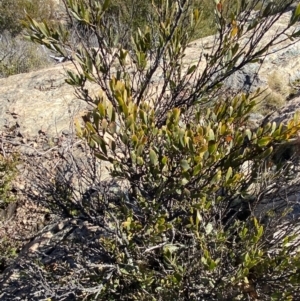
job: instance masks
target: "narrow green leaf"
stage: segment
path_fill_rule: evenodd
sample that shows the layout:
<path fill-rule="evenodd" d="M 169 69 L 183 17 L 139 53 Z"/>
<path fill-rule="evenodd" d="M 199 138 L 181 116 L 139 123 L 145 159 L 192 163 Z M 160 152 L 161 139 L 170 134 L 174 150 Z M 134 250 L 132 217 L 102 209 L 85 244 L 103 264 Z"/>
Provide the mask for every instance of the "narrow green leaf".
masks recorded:
<path fill-rule="evenodd" d="M 116 117 L 115 112 L 115 111 L 112 105 L 110 104 L 108 104 L 107 110 L 108 116 L 110 121 L 113 122 L 115 121 L 115 115 Z"/>
<path fill-rule="evenodd" d="M 105 155 L 106 157 L 107 155 L 107 153 L 106 144 L 103 138 L 102 138 L 98 135 L 92 135 L 92 137 L 91 138 L 98 144 Z"/>
<path fill-rule="evenodd" d="M 105 117 L 105 108 L 103 104 L 101 103 L 99 103 L 98 106 L 98 112 L 100 113 L 101 117 Z"/>
<path fill-rule="evenodd" d="M 208 136 L 208 141 L 214 141 L 215 139 L 214 131 L 211 129 L 209 129 Z"/>
<path fill-rule="evenodd" d="M 250 129 L 246 129 L 245 133 L 249 140 L 251 140 L 252 137 L 252 133 Z"/>
<path fill-rule="evenodd" d="M 82 132 L 82 128 L 80 123 L 78 119 L 76 119 L 74 123 L 75 123 L 76 134 L 81 138 L 83 134 Z"/>
<path fill-rule="evenodd" d="M 266 159 L 273 151 L 273 147 L 271 147 L 267 148 L 262 154 L 260 154 L 259 158 L 262 159 Z"/>
<path fill-rule="evenodd" d="M 199 210 L 197 210 L 196 215 L 196 227 L 198 228 L 199 223 L 202 221 L 202 218 Z"/>
<path fill-rule="evenodd" d="M 142 121 L 146 126 L 148 122 L 146 113 L 142 110 L 140 108 L 139 113 L 139 115 Z"/>
<path fill-rule="evenodd" d="M 85 125 L 87 129 L 90 133 L 96 134 L 97 132 L 94 127 L 90 122 L 86 122 Z"/>
<path fill-rule="evenodd" d="M 225 180 L 227 183 L 230 178 L 231 178 L 232 174 L 232 167 L 229 167 L 227 171 Z"/>
<path fill-rule="evenodd" d="M 264 137 L 260 139 L 259 139 L 257 143 L 259 147 L 264 147 L 268 145 L 272 140 L 272 137 Z"/>
<path fill-rule="evenodd" d="M 114 140 L 111 140 L 110 143 L 110 147 L 113 152 L 115 152 L 116 148 L 116 144 Z"/>
<path fill-rule="evenodd" d="M 215 269 L 217 265 L 217 263 L 213 260 L 211 260 L 209 264 L 209 270 L 211 271 Z"/>
<path fill-rule="evenodd" d="M 153 149 L 150 149 L 149 155 L 150 157 L 150 161 L 152 165 L 156 166 L 158 163 L 158 159 L 157 155 Z"/>
<path fill-rule="evenodd" d="M 270 16 L 270 15 L 272 11 L 272 9 L 274 5 L 273 1 L 271 2 L 269 2 L 264 10 L 263 9 L 262 15 L 263 17 L 267 17 Z"/>
<path fill-rule="evenodd" d="M 120 137 L 123 143 L 126 145 L 128 144 L 128 140 L 129 140 L 127 135 L 126 134 L 122 134 L 124 135 L 120 135 L 122 136 Z"/>
<path fill-rule="evenodd" d="M 187 75 L 189 75 L 194 72 L 195 68 L 196 70 L 196 65 L 194 65 L 190 67 L 187 72 Z"/>
<path fill-rule="evenodd" d="M 213 141 L 209 141 L 208 150 L 209 154 L 212 154 L 216 152 L 218 146 L 217 143 L 216 143 Z"/>
<path fill-rule="evenodd" d="M 103 6 L 102 7 L 102 11 L 106 11 L 108 8 L 110 4 L 110 0 L 105 0 Z"/>
<path fill-rule="evenodd" d="M 300 17 L 300 5 L 299 3 L 293 12 L 290 20 L 290 25 L 292 25 L 296 23 Z"/>
<path fill-rule="evenodd" d="M 136 151 L 137 156 L 141 156 L 144 150 L 144 146 L 143 145 L 139 145 Z"/>
<path fill-rule="evenodd" d="M 95 151 L 95 156 L 99 159 L 105 161 L 109 161 L 109 159 L 107 157 L 100 153 L 96 152 Z"/>
<path fill-rule="evenodd" d="M 202 164 L 200 163 L 198 164 L 197 164 L 193 170 L 193 176 L 195 176 L 199 174 L 202 168 Z"/>

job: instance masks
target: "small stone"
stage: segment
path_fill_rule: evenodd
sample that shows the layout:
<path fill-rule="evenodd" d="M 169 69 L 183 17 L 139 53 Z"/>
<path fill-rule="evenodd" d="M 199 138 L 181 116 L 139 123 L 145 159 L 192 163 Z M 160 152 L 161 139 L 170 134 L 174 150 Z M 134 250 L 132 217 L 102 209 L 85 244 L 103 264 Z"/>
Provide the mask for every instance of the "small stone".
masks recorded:
<path fill-rule="evenodd" d="M 43 147 L 42 145 L 43 151 L 46 151 L 50 149 L 52 147 L 47 143 L 43 143 Z"/>
<path fill-rule="evenodd" d="M 31 147 L 30 147 L 23 145 L 25 146 L 21 146 L 19 149 L 20 153 L 24 154 L 25 155 L 31 156 L 35 154 L 36 150 Z"/>
<path fill-rule="evenodd" d="M 20 172 L 24 171 L 25 167 L 24 168 L 24 164 L 17 164 L 16 167 L 19 172 Z"/>
<path fill-rule="evenodd" d="M 25 183 L 23 182 L 15 182 L 13 185 L 13 189 L 18 190 L 16 191 L 20 190 L 24 190 L 25 188 Z"/>
<path fill-rule="evenodd" d="M 63 135 L 67 136 L 71 133 L 67 130 L 63 130 L 62 133 Z"/>
<path fill-rule="evenodd" d="M 38 250 L 39 244 L 40 243 L 35 243 L 30 246 L 28 251 L 31 253 L 32 253 L 36 252 L 37 248 Z"/>

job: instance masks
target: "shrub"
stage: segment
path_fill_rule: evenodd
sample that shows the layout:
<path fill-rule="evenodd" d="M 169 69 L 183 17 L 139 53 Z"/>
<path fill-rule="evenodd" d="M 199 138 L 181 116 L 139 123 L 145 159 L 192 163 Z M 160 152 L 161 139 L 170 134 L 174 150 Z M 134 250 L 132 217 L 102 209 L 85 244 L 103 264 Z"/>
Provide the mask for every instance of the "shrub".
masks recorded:
<path fill-rule="evenodd" d="M 122 36 L 116 40 L 116 33 L 109 31 L 110 24 L 104 16 L 109 7 L 109 1 L 88 3 L 82 0 L 65 0 L 67 12 L 95 35 L 98 45 L 92 48 L 83 39 L 74 51 L 73 61 L 78 71 L 68 71 L 67 83 L 75 87 L 77 96 L 94 106 L 83 118 L 84 126 L 77 124 L 78 135 L 87 141 L 95 157 L 111 164 L 110 173 L 113 179 L 125 182 L 129 185 L 128 191 L 120 191 L 117 198 L 112 199 L 106 194 L 98 196 L 96 204 L 90 197 L 90 203 L 81 199 L 74 201 L 67 190 L 67 197 L 51 201 L 70 215 L 77 215 L 102 228 L 104 232 L 99 241 L 100 262 L 97 266 L 97 273 L 91 264 L 80 281 L 89 287 L 79 288 L 102 300 L 256 300 L 258 296 L 264 300 L 279 300 L 299 297 L 299 258 L 297 232 L 299 227 L 289 215 L 291 207 L 285 204 L 282 208 L 282 200 L 269 208 L 270 200 L 283 191 L 290 194 L 287 169 L 272 169 L 270 158 L 277 146 L 289 142 L 300 129 L 299 116 L 295 115 L 285 128 L 270 123 L 251 131 L 247 126 L 248 115 L 256 104 L 256 97 L 242 94 L 221 99 L 220 86 L 224 80 L 247 64 L 261 58 L 269 47 L 277 43 L 278 39 L 295 38 L 300 34 L 291 27 L 299 18 L 300 5 L 295 10 L 287 27 L 279 30 L 278 35 L 265 43 L 262 48 L 258 46 L 268 30 L 283 13 L 283 7 L 272 3 L 265 5 L 253 21 L 246 18 L 260 2 L 242 3 L 231 17 L 229 26 L 221 2 L 217 2 L 215 8 L 215 20 L 218 33 L 210 53 L 200 52 L 197 64 L 187 65 L 183 62 L 184 53 L 194 34 L 200 20 L 200 12 L 188 1 L 176 1 L 160 0 L 155 3 L 153 24 L 132 32 L 130 52 L 124 47 Z M 65 32 L 51 28 L 45 23 L 37 23 L 28 16 L 31 40 L 56 51 L 61 55 L 67 55 Z M 88 91 L 87 83 L 98 84 L 99 92 L 95 95 Z M 264 165 L 271 176 L 268 181 L 261 181 Z M 246 52 L 241 40 L 247 34 L 250 47 Z M 286 30 L 291 29 L 290 36 L 284 37 Z M 205 59 L 206 65 L 201 69 L 200 63 Z M 276 188 L 276 182 L 287 185 Z M 287 8 L 291 2 L 284 2 Z"/>
<path fill-rule="evenodd" d="M 39 47 L 36 47 L 24 40 L 22 33 L 23 27 L 22 23 L 26 17 L 26 12 L 33 16 L 39 21 L 46 21 L 54 26 L 56 23 L 55 6 L 55 2 L 51 0 L 42 1 L 40 0 L 7 0 L 0 2 L 0 73 L 0 77 L 5 77 L 16 74 L 36 70 L 48 66 L 50 62 L 48 54 Z"/>

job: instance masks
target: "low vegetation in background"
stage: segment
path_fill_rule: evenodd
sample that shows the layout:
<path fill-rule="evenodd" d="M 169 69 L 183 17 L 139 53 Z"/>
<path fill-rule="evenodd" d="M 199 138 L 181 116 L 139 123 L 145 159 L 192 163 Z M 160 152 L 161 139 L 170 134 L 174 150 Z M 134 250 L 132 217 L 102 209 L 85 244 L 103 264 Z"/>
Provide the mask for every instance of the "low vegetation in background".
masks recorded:
<path fill-rule="evenodd" d="M 244 300 L 285 300 L 300 299 L 299 225 L 291 216 L 292 208 L 288 201 L 292 177 L 294 187 L 299 187 L 297 174 L 292 174 L 286 163 L 281 167 L 271 160 L 278 147 L 290 143 L 300 129 L 300 120 L 298 114 L 285 126 L 268 123 L 254 130 L 247 128 L 248 117 L 257 104 L 258 96 L 241 94 L 224 98 L 220 91 L 223 81 L 244 66 L 263 57 L 268 49 L 279 40 L 292 38 L 298 41 L 299 31 L 295 30 L 287 37 L 284 32 L 300 20 L 300 5 L 296 8 L 287 27 L 279 29 L 277 36 L 270 39 L 262 50 L 256 47 L 269 29 L 292 1 L 282 4 L 264 2 L 260 13 L 253 22 L 245 18 L 262 1 L 241 1 L 239 7 L 233 7 L 234 14 L 228 15 L 222 3 L 217 1 L 214 6 L 214 21 L 218 33 L 210 54 L 199 52 L 199 61 L 183 69 L 184 51 L 192 40 L 201 20 L 201 7 L 197 8 L 188 0 L 157 0 L 149 17 L 153 21 L 131 31 L 130 52 L 125 47 L 129 42 L 128 37 L 120 35 L 109 16 L 110 1 L 65 0 L 66 13 L 70 20 L 85 29 L 96 38 L 97 45 L 91 45 L 89 39 L 80 39 L 80 31 L 74 30 L 79 42 L 73 50 L 76 71 L 68 71 L 66 82 L 74 87 L 77 97 L 92 105 L 90 110 L 77 125 L 78 135 L 88 143 L 92 156 L 94 174 L 90 174 L 91 192 L 79 195 L 74 193 L 73 178 L 61 171 L 52 182 L 54 189 L 45 204 L 65 217 L 75 217 L 102 229 L 101 237 L 93 242 L 93 246 L 75 257 L 84 264 L 80 270 L 75 263 L 70 268 L 63 256 L 53 269 L 43 270 L 41 263 L 35 279 L 56 290 L 55 295 L 56 300 L 62 300 L 68 296 L 90 300 Z M 38 23 L 28 16 L 28 34 L 32 41 L 56 51 L 58 55 L 67 56 L 70 45 L 67 33 L 44 22 Z M 112 182 L 126 183 L 126 189 L 119 189 L 113 196 L 96 189 L 97 161 L 109 163 Z M 250 50 L 246 52 L 240 46 L 245 34 L 249 39 Z M 99 94 L 91 94 L 87 88 L 88 83 L 98 84 Z M 77 172 L 78 178 L 83 180 L 84 171 L 76 167 L 67 171 Z M 208 65 L 201 71 L 198 65 L 204 56 Z M 274 199 L 282 193 L 286 197 L 277 204 Z M 265 205 L 273 199 L 273 205 L 265 211 Z M 64 282 L 75 284 L 71 290 Z M 270 175 L 266 181 L 262 173 Z"/>
<path fill-rule="evenodd" d="M 274 71 L 270 73 L 267 79 L 267 85 L 262 89 L 260 94 L 257 100 L 257 105 L 255 111 L 259 112 L 260 114 L 267 115 L 279 109 L 284 105 L 290 100 L 298 95 L 299 85 L 297 81 L 291 82 L 288 76 L 283 76 L 278 71 Z"/>
<path fill-rule="evenodd" d="M 11 75 L 23 73 L 41 69 L 50 66 L 53 62 L 49 56 L 49 52 L 45 51 L 41 46 L 34 45 L 26 40 L 21 36 L 13 38 L 7 34 L 4 36 L 3 34 L 0 46 L 0 77 L 7 77 Z"/>
<path fill-rule="evenodd" d="M 22 21 L 24 21 L 26 17 L 26 12 L 33 16 L 40 21 L 46 21 L 52 25 L 56 24 L 55 2 L 51 0 L 6 0 L 0 2 L 0 77 L 5 77 L 16 74 L 28 72 L 43 68 L 49 66 L 50 63 L 49 54 L 42 50 L 42 48 L 34 46 L 24 39 L 22 32 L 23 28 Z"/>
<path fill-rule="evenodd" d="M 39 21 L 43 21 L 44 20 L 50 23 L 55 19 L 55 2 L 51 0 L 6 0 L 0 2 L 0 34 L 3 34 L 5 32 L 9 32 L 13 37 L 18 35 L 22 32 L 23 28 L 22 23 L 26 18 L 26 12 L 33 16 L 33 17 Z"/>
<path fill-rule="evenodd" d="M 258 106 L 257 104 L 256 109 L 260 114 L 267 115 L 275 110 L 277 110 L 281 107 L 286 104 L 286 102 L 293 94 L 293 89 L 288 79 L 283 77 L 277 71 L 273 71 L 268 77 L 267 85 L 262 91 L 257 100 Z"/>

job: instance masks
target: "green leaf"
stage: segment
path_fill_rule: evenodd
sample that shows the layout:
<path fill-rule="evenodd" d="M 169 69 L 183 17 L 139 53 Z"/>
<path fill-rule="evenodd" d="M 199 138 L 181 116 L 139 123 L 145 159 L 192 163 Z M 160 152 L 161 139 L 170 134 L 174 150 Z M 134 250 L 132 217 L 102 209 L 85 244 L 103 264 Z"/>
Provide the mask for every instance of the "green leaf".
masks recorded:
<path fill-rule="evenodd" d="M 202 164 L 200 163 L 196 165 L 193 170 L 193 176 L 194 176 L 198 175 L 202 168 Z"/>
<path fill-rule="evenodd" d="M 263 11 L 262 14 L 263 17 L 266 17 L 270 16 L 271 12 L 272 14 L 272 9 L 274 5 L 273 1 L 271 2 L 269 2 L 266 7 Z"/>
<path fill-rule="evenodd" d="M 110 4 L 110 0 L 105 0 L 103 6 L 102 5 L 102 10 L 105 11 L 107 10 Z"/>
<path fill-rule="evenodd" d="M 107 110 L 108 116 L 110 121 L 113 122 L 115 121 L 115 111 L 112 105 L 110 103 L 107 108 Z"/>
<path fill-rule="evenodd" d="M 187 160 L 181 160 L 180 163 L 181 167 L 183 171 L 188 171 L 186 170 L 190 169 L 190 166 Z"/>
<path fill-rule="evenodd" d="M 139 110 L 139 115 L 142 121 L 146 126 L 148 122 L 146 113 L 142 110 Z"/>
<path fill-rule="evenodd" d="M 89 54 L 87 53 L 86 52 L 85 59 L 85 63 L 86 71 L 90 73 L 94 72 L 93 71 L 93 65 L 92 60 Z"/>
<path fill-rule="evenodd" d="M 252 137 L 252 133 L 250 129 L 246 129 L 245 133 L 249 140 L 251 140 Z"/>
<path fill-rule="evenodd" d="M 260 159 L 264 159 L 268 157 L 273 151 L 273 147 L 270 147 L 268 148 L 261 154 L 259 156 Z"/>
<path fill-rule="evenodd" d="M 107 153 L 106 144 L 104 140 L 105 139 L 103 139 L 98 135 L 92 135 L 92 137 L 91 138 L 98 144 L 105 155 L 106 157 L 107 155 Z"/>
<path fill-rule="evenodd" d="M 226 174 L 225 182 L 227 183 L 230 178 L 231 178 L 232 174 L 232 167 L 229 167 Z"/>
<path fill-rule="evenodd" d="M 172 116 L 176 122 L 177 121 L 178 121 L 180 116 L 180 112 L 181 112 L 179 108 L 174 108 L 172 112 Z"/>
<path fill-rule="evenodd" d="M 257 243 L 260 239 L 263 233 L 263 226 L 260 226 L 257 231 L 257 233 L 255 237 L 254 242 Z"/>
<path fill-rule="evenodd" d="M 123 143 L 126 145 L 128 144 L 128 140 L 129 140 L 127 135 L 126 134 L 122 134 L 124 135 L 120 135 L 122 136 L 120 137 Z"/>
<path fill-rule="evenodd" d="M 211 184 L 218 184 L 218 183 L 220 180 L 222 176 L 222 174 L 220 170 L 218 170 L 216 174 L 214 176 L 211 181 Z"/>
<path fill-rule="evenodd" d="M 264 147 L 268 145 L 272 140 L 272 137 L 264 137 L 260 139 L 259 139 L 257 143 L 259 147 Z"/>
<path fill-rule="evenodd" d="M 134 146 L 136 147 L 138 143 L 138 139 L 136 135 L 132 135 L 131 140 Z"/>
<path fill-rule="evenodd" d="M 110 145 L 111 150 L 114 152 L 116 149 L 116 144 L 114 140 L 111 140 L 109 145 Z"/>
<path fill-rule="evenodd" d="M 196 65 L 194 65 L 190 67 L 187 72 L 187 75 L 189 75 L 194 72 L 195 68 L 196 70 Z"/>
<path fill-rule="evenodd" d="M 209 264 L 209 269 L 210 271 L 214 270 L 217 266 L 217 263 L 213 260 L 211 260 Z"/>
<path fill-rule="evenodd" d="M 137 164 L 141 166 L 144 165 L 144 161 L 142 157 L 137 157 Z"/>
<path fill-rule="evenodd" d="M 99 103 L 98 106 L 98 111 L 101 116 L 101 117 L 105 117 L 105 110 L 106 112 L 104 105 L 101 103 Z"/>
<path fill-rule="evenodd" d="M 87 122 L 86 121 L 85 125 L 89 132 L 94 134 L 98 133 L 97 132 L 92 124 L 93 123 Z"/>
<path fill-rule="evenodd" d="M 184 186 L 190 181 L 188 179 L 184 178 L 182 178 L 180 183 L 183 187 Z"/>
<path fill-rule="evenodd" d="M 150 159 L 151 164 L 155 166 L 158 164 L 158 159 L 157 155 L 153 149 L 150 149 L 149 153 Z"/>
<path fill-rule="evenodd" d="M 126 118 L 125 123 L 126 127 L 129 128 L 134 124 L 134 119 L 133 115 L 130 115 Z"/>
<path fill-rule="evenodd" d="M 245 261 L 244 265 L 247 266 L 249 265 L 247 264 L 249 264 L 251 260 L 248 251 L 245 255 L 244 260 Z"/>
<path fill-rule="evenodd" d="M 164 156 L 162 159 L 162 164 L 163 166 L 167 164 L 168 160 L 168 157 Z"/>
<path fill-rule="evenodd" d="M 242 231 L 239 232 L 239 237 L 240 235 L 241 239 L 245 239 L 248 231 L 248 230 L 249 229 L 244 226 L 242 230 Z"/>
<path fill-rule="evenodd" d="M 209 141 L 208 150 L 209 153 L 212 154 L 216 152 L 218 146 L 217 143 L 216 143 L 213 141 Z"/>
<path fill-rule="evenodd" d="M 294 24 L 299 20 L 300 16 L 300 5 L 299 3 L 293 12 L 290 20 L 290 25 L 293 25 Z"/>
<path fill-rule="evenodd" d="M 136 151 L 137 156 L 141 156 L 144 150 L 144 145 L 139 145 Z"/>
<path fill-rule="evenodd" d="M 95 156 L 99 159 L 105 161 L 109 161 L 108 157 L 107 157 L 100 153 L 96 152 L 95 151 Z"/>
<path fill-rule="evenodd" d="M 211 129 L 209 129 L 208 136 L 208 141 L 214 141 L 215 139 L 214 131 Z"/>

